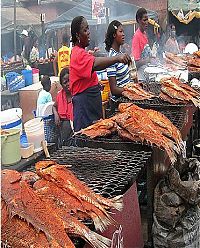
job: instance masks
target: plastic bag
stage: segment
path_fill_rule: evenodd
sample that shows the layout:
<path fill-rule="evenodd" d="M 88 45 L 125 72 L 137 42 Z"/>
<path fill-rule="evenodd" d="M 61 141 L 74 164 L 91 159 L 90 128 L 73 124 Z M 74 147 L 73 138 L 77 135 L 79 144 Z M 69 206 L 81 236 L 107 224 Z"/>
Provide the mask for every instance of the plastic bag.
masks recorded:
<path fill-rule="evenodd" d="M 6 74 L 6 76 L 7 86 L 10 92 L 15 92 L 24 87 L 25 87 L 25 82 L 24 77 L 19 74 L 14 72 L 10 72 Z"/>

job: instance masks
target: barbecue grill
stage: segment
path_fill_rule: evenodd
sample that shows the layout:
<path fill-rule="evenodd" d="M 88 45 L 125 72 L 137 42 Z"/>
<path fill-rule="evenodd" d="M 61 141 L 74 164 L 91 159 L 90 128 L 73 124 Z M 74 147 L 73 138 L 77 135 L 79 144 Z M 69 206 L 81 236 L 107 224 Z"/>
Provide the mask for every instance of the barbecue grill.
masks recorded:
<path fill-rule="evenodd" d="M 139 151 L 131 152 L 116 150 L 91 149 L 87 148 L 68 147 L 63 147 L 56 151 L 51 154 L 51 159 L 56 161 L 60 164 L 69 164 L 73 166 L 70 168 L 79 179 L 84 182 L 97 193 L 101 194 L 105 197 L 112 197 L 123 194 L 127 191 L 136 180 L 141 170 L 145 165 L 149 163 L 151 158 L 152 152 L 148 151 Z M 35 167 L 32 165 L 24 169 L 27 170 L 35 171 Z"/>
<path fill-rule="evenodd" d="M 116 221 L 122 225 L 123 229 L 124 247 L 142 247 L 143 243 L 141 227 L 141 220 L 137 195 L 136 180 L 144 166 L 147 166 L 151 164 L 152 151 L 136 151 L 128 152 L 130 151 L 111 150 L 95 149 L 72 147 L 62 147 L 62 148 L 51 153 L 51 159 L 56 161 L 61 164 L 69 164 L 73 165 L 69 169 L 73 171 L 77 178 L 84 182 L 97 193 L 101 194 L 105 197 L 112 197 L 123 194 L 124 207 L 122 212 L 114 211 L 115 215 L 114 217 Z M 116 227 L 111 225 L 103 235 L 111 239 Z M 76 247 L 83 248 L 83 241 L 80 239 L 73 240 Z M 24 171 L 35 171 L 34 165 L 30 165 L 29 167 L 24 168 Z M 91 229 L 92 225 L 91 221 L 86 220 L 85 224 Z"/>
<path fill-rule="evenodd" d="M 115 108 L 116 107 L 117 108 L 120 103 L 133 103 L 141 107 L 146 108 L 163 109 L 170 108 L 181 108 L 186 106 L 186 104 L 173 104 L 163 100 L 162 99 L 158 97 L 161 91 L 161 84 L 159 83 L 154 82 L 150 82 L 147 84 L 143 84 L 142 87 L 144 90 L 150 93 L 152 93 L 156 95 L 156 97 L 154 98 L 143 100 L 131 100 L 123 96 L 117 99 Z M 192 103 L 188 103 L 187 105 L 192 105 Z"/>

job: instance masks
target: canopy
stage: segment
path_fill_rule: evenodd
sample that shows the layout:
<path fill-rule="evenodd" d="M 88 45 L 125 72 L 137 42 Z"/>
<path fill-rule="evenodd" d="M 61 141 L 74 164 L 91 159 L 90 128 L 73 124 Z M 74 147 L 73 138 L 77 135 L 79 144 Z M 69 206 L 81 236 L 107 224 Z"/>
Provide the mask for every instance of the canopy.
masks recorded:
<path fill-rule="evenodd" d="M 67 11 L 61 15 L 55 20 L 46 24 L 46 32 L 51 31 L 51 30 L 61 28 L 67 25 L 70 25 L 73 18 L 80 15 L 85 17 L 90 25 L 94 25 L 98 24 L 98 20 L 96 19 L 92 19 L 92 1 L 90 0 L 86 0 L 84 1 L 73 8 Z M 109 9 L 109 21 L 116 19 L 122 22 L 124 21 L 135 20 L 136 13 L 139 8 L 138 6 L 120 1 L 114 0 L 109 0 L 107 4 L 107 6 Z M 148 10 L 148 15 L 149 17 L 157 20 L 158 16 L 156 12 Z"/>
<path fill-rule="evenodd" d="M 186 11 L 193 10 L 200 10 L 200 2 L 197 0 L 196 1 L 194 0 L 193 1 L 189 0 L 168 0 L 168 9 L 169 11 L 180 10 Z"/>

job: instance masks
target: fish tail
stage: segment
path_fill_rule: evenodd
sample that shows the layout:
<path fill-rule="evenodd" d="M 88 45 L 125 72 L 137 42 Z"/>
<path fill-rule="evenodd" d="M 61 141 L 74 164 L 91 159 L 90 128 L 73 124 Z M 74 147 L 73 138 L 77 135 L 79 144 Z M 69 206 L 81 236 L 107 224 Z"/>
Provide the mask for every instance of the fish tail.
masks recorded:
<path fill-rule="evenodd" d="M 115 223 L 114 219 L 112 217 L 108 217 L 104 215 L 104 216 L 101 217 L 95 214 L 92 215 L 94 216 L 91 216 L 95 226 L 96 230 L 98 230 L 102 232 L 107 229 L 108 226 Z"/>
<path fill-rule="evenodd" d="M 200 100 L 193 98 L 191 98 L 191 100 L 195 106 L 196 107 L 200 108 Z"/>
<path fill-rule="evenodd" d="M 117 196 L 111 199 L 113 203 L 113 206 L 111 206 L 117 210 L 121 211 L 123 208 L 123 195 L 118 195 L 120 196 Z"/>
<path fill-rule="evenodd" d="M 92 247 L 97 248 L 110 248 L 111 244 L 111 240 L 105 237 L 103 237 L 103 236 L 91 231 L 90 231 L 87 236 L 88 236 L 88 241 L 91 245 Z"/>

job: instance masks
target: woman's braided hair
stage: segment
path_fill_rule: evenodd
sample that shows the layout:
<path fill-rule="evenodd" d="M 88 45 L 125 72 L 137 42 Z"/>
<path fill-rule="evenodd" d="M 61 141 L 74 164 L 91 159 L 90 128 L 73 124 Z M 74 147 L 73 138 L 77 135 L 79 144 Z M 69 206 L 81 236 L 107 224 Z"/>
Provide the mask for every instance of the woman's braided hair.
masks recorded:
<path fill-rule="evenodd" d="M 83 19 L 86 19 L 82 16 L 78 16 L 76 17 L 72 20 L 71 27 L 71 31 L 72 43 L 75 45 L 78 40 L 77 38 L 77 34 L 80 32 L 81 26 Z"/>
<path fill-rule="evenodd" d="M 106 51 L 109 51 L 112 46 L 114 39 L 114 34 L 116 34 L 118 27 L 122 25 L 119 21 L 115 20 L 111 22 L 108 27 L 105 39 L 105 45 L 106 45 L 105 47 Z"/>

